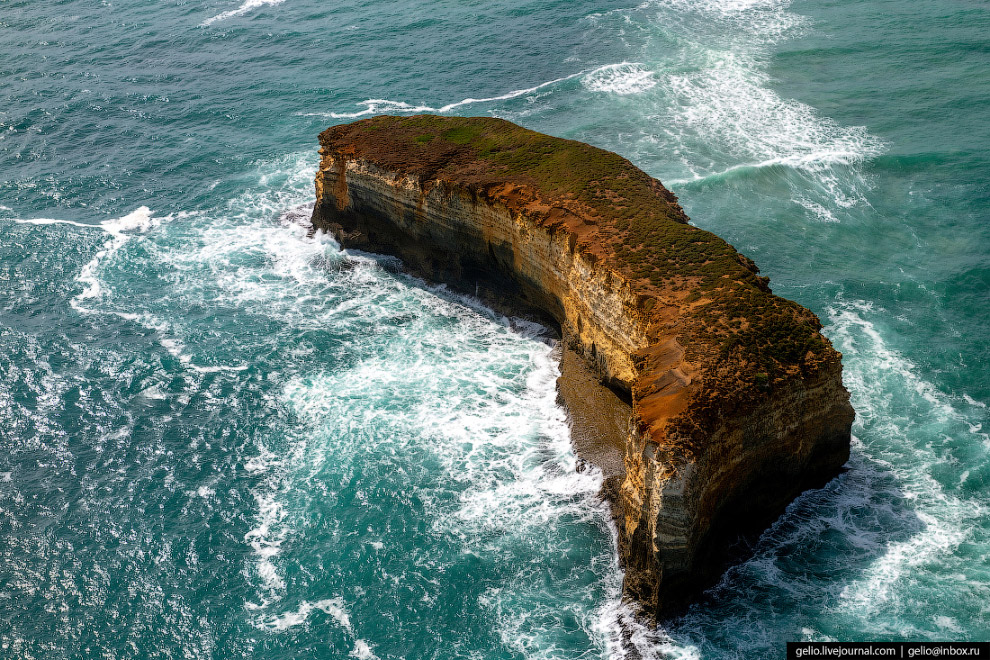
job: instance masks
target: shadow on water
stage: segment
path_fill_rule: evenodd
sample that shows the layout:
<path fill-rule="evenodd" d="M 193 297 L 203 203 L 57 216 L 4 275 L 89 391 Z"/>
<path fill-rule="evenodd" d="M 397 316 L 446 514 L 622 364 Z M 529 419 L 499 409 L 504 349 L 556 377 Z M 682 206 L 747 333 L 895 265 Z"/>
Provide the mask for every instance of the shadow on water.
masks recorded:
<path fill-rule="evenodd" d="M 833 610 L 851 585 L 866 578 L 872 566 L 895 546 L 925 531 L 928 526 L 911 504 L 912 497 L 902 488 L 892 470 L 855 449 L 843 473 L 820 489 L 807 491 L 797 498 L 777 521 L 755 540 L 740 538 L 736 546 L 736 563 L 728 568 L 717 585 L 709 590 L 681 616 L 659 623 L 659 630 L 677 646 L 686 647 L 708 643 L 738 648 L 745 645 L 736 640 L 722 639 L 730 627 L 734 635 L 773 636 L 765 642 L 781 646 L 785 640 L 798 640 L 817 627 L 817 620 Z"/>

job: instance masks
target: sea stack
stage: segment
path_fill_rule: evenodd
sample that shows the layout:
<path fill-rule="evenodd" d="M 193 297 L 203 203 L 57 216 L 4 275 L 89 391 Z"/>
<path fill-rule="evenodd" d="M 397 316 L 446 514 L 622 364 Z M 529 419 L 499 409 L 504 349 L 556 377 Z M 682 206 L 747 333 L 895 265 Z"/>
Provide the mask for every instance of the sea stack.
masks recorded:
<path fill-rule="evenodd" d="M 425 116 L 379 116 L 323 131 L 312 225 L 333 234 L 343 246 L 400 257 L 413 274 L 477 295 L 500 311 L 539 318 L 557 330 L 566 349 L 560 390 L 574 420 L 578 453 L 601 465 L 606 477 L 603 492 L 612 504 L 625 572 L 625 593 L 658 618 L 675 613 L 718 579 L 738 538 L 764 530 L 798 494 L 834 478 L 848 458 L 853 411 L 841 377 L 841 356 L 820 333 L 821 323 L 811 311 L 773 294 L 755 264 L 719 237 L 690 225 L 674 194 L 619 155 L 579 142 L 547 136 L 498 119 Z"/>

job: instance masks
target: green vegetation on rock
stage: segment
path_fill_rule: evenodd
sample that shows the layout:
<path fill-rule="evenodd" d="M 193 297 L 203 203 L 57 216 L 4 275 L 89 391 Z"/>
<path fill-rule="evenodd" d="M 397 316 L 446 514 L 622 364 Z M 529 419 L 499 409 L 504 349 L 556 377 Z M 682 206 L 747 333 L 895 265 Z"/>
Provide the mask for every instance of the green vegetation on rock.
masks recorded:
<path fill-rule="evenodd" d="M 325 147 L 345 143 L 384 167 L 417 175 L 424 181 L 442 178 L 481 192 L 510 183 L 530 187 L 544 204 L 567 209 L 595 227 L 595 233 L 579 248 L 603 257 L 611 268 L 634 282 L 646 297 L 679 296 L 699 321 L 677 335 L 691 358 L 711 363 L 732 362 L 738 378 L 762 390 L 826 348 L 817 318 L 801 306 L 773 295 L 755 265 L 718 236 L 690 225 L 675 196 L 657 181 L 618 155 L 583 143 L 537 133 L 500 119 L 422 115 L 409 117 L 381 116 L 329 129 L 320 137 Z"/>

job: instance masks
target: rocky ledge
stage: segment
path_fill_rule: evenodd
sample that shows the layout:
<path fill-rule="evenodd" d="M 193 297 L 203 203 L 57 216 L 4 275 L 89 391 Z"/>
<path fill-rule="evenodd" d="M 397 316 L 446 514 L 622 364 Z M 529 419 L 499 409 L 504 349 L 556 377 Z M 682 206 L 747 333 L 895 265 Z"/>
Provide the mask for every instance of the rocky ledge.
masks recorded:
<path fill-rule="evenodd" d="M 673 614 L 719 578 L 739 539 L 765 529 L 801 491 L 820 486 L 836 475 L 848 457 L 853 411 L 841 378 L 841 356 L 820 333 L 821 323 L 811 311 L 773 294 L 755 264 L 717 236 L 691 226 L 672 192 L 620 156 L 582 143 L 546 136 L 498 119 L 424 116 L 404 117 L 381 116 L 331 128 L 322 133 L 313 226 L 331 232 L 343 246 L 399 256 L 413 273 L 478 295 L 495 307 L 514 314 L 535 316 L 558 330 L 564 346 L 560 392 L 572 414 L 577 452 L 600 464 L 607 478 L 603 487 L 618 526 L 626 593 L 656 617 Z"/>

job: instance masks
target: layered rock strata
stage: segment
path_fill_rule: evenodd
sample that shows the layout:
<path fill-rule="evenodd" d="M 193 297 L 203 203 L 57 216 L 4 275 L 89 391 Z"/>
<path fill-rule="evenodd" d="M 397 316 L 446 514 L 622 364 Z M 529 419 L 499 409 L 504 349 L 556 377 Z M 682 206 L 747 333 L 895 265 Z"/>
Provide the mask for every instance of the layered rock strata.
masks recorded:
<path fill-rule="evenodd" d="M 656 617 L 672 614 L 718 578 L 736 540 L 767 527 L 801 491 L 826 483 L 847 460 L 853 411 L 841 380 L 841 356 L 820 333 L 820 323 L 811 311 L 774 295 L 754 264 L 713 234 L 691 226 L 673 194 L 623 158 L 582 143 L 550 137 L 492 118 L 376 117 L 322 132 L 313 226 L 331 232 L 343 246 L 399 256 L 414 274 L 478 295 L 500 310 L 536 317 L 558 329 L 566 348 L 560 390 L 574 417 L 578 452 L 601 464 L 619 531 L 620 554 L 626 570 L 625 592 Z"/>

